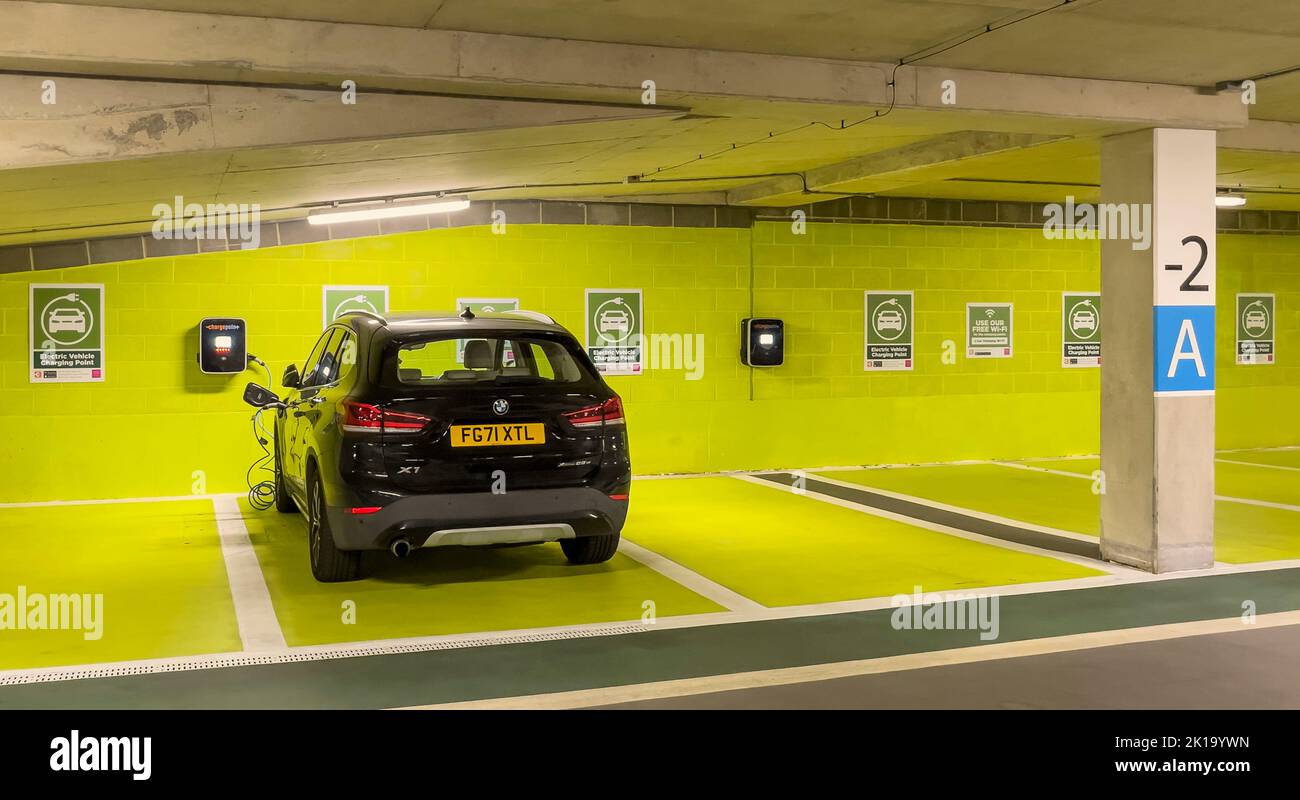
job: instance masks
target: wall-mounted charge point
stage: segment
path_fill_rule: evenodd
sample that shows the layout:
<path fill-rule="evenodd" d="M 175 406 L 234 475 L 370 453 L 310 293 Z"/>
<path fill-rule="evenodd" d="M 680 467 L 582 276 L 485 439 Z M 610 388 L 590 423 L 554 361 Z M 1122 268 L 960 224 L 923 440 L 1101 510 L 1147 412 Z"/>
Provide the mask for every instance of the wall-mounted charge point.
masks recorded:
<path fill-rule="evenodd" d="M 783 363 L 784 345 L 784 324 L 782 320 L 770 318 L 746 318 L 741 321 L 741 359 L 743 364 L 754 367 L 767 367 L 778 366 Z"/>
<path fill-rule="evenodd" d="M 201 321 L 199 328 L 199 353 L 198 358 L 201 371 L 208 374 L 229 374 L 243 372 L 247 367 L 246 323 L 243 319 L 233 318 L 206 318 Z"/>

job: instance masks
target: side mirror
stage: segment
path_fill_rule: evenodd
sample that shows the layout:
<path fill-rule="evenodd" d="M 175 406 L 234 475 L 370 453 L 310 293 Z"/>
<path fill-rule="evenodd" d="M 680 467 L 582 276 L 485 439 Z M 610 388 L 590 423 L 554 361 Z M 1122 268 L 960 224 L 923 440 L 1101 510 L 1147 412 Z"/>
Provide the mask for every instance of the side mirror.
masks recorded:
<path fill-rule="evenodd" d="M 284 370 L 281 383 L 285 388 L 296 389 L 300 388 L 301 381 L 297 367 L 290 363 Z"/>
<path fill-rule="evenodd" d="M 278 396 L 270 390 L 250 381 L 247 385 L 243 395 L 244 402 L 257 408 L 276 407 L 284 407 Z"/>

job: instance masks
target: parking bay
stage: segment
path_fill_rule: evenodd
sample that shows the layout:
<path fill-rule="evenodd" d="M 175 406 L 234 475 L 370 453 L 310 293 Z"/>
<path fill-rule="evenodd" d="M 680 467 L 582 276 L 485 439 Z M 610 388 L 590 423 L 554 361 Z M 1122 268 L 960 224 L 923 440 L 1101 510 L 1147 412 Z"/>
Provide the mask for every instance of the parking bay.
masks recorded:
<path fill-rule="evenodd" d="M 1101 468 L 1097 458 L 1031 461 L 1016 465 L 981 463 L 815 472 L 811 474 L 870 488 L 874 488 L 1045 527 L 1094 537 L 1100 534 L 1100 496 L 1094 492 L 1094 472 Z M 1247 563 L 1300 558 L 1300 511 L 1276 506 L 1287 505 L 1300 506 L 1300 475 L 1270 468 L 1217 462 L 1216 485 L 1220 499 L 1215 504 L 1216 559 L 1228 563 Z"/>

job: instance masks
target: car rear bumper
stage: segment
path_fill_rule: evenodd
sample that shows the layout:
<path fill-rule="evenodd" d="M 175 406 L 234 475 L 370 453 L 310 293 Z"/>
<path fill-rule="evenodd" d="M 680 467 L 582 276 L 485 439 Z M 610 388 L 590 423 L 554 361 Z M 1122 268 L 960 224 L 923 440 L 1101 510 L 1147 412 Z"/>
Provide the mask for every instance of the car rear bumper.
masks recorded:
<path fill-rule="evenodd" d="M 628 501 L 613 499 L 596 489 L 585 486 L 554 489 L 518 490 L 499 495 L 486 492 L 436 495 L 411 495 L 388 502 L 378 513 L 353 514 L 346 508 L 330 507 L 327 512 L 336 545 L 342 550 L 386 550 L 396 539 L 405 538 L 413 546 L 476 545 L 551 541 L 555 539 L 609 534 L 621 531 L 628 511 Z"/>

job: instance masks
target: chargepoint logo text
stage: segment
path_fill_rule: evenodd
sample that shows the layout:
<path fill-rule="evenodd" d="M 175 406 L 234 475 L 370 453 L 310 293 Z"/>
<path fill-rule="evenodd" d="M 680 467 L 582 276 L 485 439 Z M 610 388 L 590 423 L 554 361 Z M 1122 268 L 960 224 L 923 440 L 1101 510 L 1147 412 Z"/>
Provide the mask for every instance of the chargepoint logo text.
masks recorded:
<path fill-rule="evenodd" d="M 185 203 L 183 196 L 174 196 L 174 204 L 158 203 L 153 208 L 154 224 L 151 232 L 155 239 L 193 240 L 226 240 L 232 242 L 239 242 L 242 249 L 257 249 L 260 245 L 260 204 L 213 204 Z"/>
<path fill-rule="evenodd" d="M 72 730 L 69 736 L 51 739 L 50 770 L 57 772 L 129 772 L 136 781 L 149 780 L 152 774 L 151 761 L 151 737 L 107 737 L 81 736 L 79 730 Z"/>
<path fill-rule="evenodd" d="M 1152 204 L 1116 204 L 1112 203 L 1094 204 L 1086 203 L 1076 204 L 1074 196 L 1067 196 L 1065 204 L 1053 203 L 1044 205 L 1043 210 L 1044 221 L 1043 226 L 1044 236 L 1049 239 L 1093 239 L 1130 240 L 1132 250 L 1143 251 L 1151 248 L 1152 218 Z"/>

